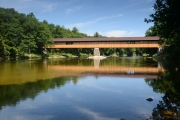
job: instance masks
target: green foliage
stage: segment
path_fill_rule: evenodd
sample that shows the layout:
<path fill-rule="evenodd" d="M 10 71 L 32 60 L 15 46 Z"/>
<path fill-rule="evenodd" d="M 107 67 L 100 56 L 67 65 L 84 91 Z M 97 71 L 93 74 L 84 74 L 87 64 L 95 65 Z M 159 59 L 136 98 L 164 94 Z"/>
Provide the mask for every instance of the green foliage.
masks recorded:
<path fill-rule="evenodd" d="M 157 53 L 157 49 L 152 48 L 148 49 L 136 48 L 103 48 L 101 49 L 100 50 L 101 54 L 104 55 L 109 56 L 113 54 L 116 54 L 118 56 L 125 56 L 123 55 L 130 56 L 142 56 L 143 54 L 144 53 L 149 54 L 151 56 Z"/>
<path fill-rule="evenodd" d="M 73 27 L 72 32 L 74 33 L 78 33 L 80 31 L 75 27 Z"/>
<path fill-rule="evenodd" d="M 0 50 L 1 48 L 0 57 L 4 59 L 9 58 L 16 58 L 17 53 L 20 55 L 26 53 L 42 53 L 42 52 L 44 48 L 42 47 L 52 44 L 52 39 L 53 37 L 51 33 L 47 24 L 39 22 L 36 18 L 33 13 L 31 13 L 27 15 L 18 13 L 13 9 L 12 8 L 10 9 L 0 8 L 0 41 L 1 43 Z"/>
<path fill-rule="evenodd" d="M 179 51 L 180 45 L 179 40 L 180 42 L 180 9 L 179 4 L 180 6 L 180 1 L 178 0 L 156 0 L 155 4 L 154 5 L 154 9 L 155 13 L 150 15 L 150 19 L 145 19 L 145 22 L 149 23 L 150 22 L 154 22 L 154 26 L 150 28 L 146 31 L 146 36 L 152 36 L 157 35 L 164 39 L 161 42 L 162 45 L 166 46 L 166 51 L 167 52 L 163 53 L 169 57 L 178 58 L 179 60 L 180 56 L 180 52 Z"/>
<path fill-rule="evenodd" d="M 179 8 L 180 1 L 178 0 L 156 0 L 154 7 L 155 13 L 150 15 L 151 19 L 145 19 L 146 22 L 154 22 L 154 26 L 157 27 L 158 32 L 161 37 L 166 38 L 171 38 L 177 35 L 177 32 L 179 35 L 180 29 L 180 13 L 179 15 L 180 7 Z"/>
<path fill-rule="evenodd" d="M 99 33 L 97 32 L 95 32 L 94 35 L 94 37 L 99 37 Z"/>
<path fill-rule="evenodd" d="M 14 46 L 16 45 L 13 43 L 13 42 L 1 37 L 0 40 L 0 57 L 1 59 L 5 59 L 14 58 L 16 56 L 17 50 Z"/>
<path fill-rule="evenodd" d="M 96 37 L 102 38 L 107 36 L 103 36 L 101 35 L 97 32 L 95 32 L 93 37 L 98 38 Z"/>
<path fill-rule="evenodd" d="M 159 36 L 158 33 L 158 31 L 156 27 L 154 26 L 152 26 L 146 31 L 145 36 Z"/>
<path fill-rule="evenodd" d="M 55 38 L 84 38 L 88 37 L 86 34 L 82 33 L 80 33 L 78 29 L 75 27 L 74 27 L 72 31 L 63 27 L 64 26 L 61 27 L 60 25 L 56 25 L 56 26 L 53 24 L 48 24 L 48 27 L 51 33 L 52 33 L 52 37 Z"/>

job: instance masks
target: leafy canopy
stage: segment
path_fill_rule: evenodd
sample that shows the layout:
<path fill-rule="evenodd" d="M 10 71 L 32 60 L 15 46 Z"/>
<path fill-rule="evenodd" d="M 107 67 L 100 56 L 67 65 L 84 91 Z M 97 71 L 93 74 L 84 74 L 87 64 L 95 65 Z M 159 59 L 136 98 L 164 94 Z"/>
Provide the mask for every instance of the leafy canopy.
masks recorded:
<path fill-rule="evenodd" d="M 156 0 L 156 1 L 153 7 L 154 7 L 154 9 L 155 13 L 150 15 L 150 19 L 145 18 L 145 22 L 149 23 L 150 22 L 154 22 L 154 25 L 157 29 L 160 36 L 160 37 L 165 38 L 173 38 L 177 35 L 180 34 L 180 9 L 179 4 L 180 6 L 180 1 L 178 0 Z"/>

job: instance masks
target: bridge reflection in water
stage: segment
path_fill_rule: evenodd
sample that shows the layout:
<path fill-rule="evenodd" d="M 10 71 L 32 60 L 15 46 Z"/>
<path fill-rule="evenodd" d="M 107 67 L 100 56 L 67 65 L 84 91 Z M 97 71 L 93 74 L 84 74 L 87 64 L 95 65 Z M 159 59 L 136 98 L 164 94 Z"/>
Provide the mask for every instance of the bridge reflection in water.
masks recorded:
<path fill-rule="evenodd" d="M 61 65 L 52 65 L 48 66 L 48 69 L 52 69 L 55 70 L 57 75 L 85 75 L 106 76 L 113 76 L 130 77 L 145 78 L 149 78 L 156 79 L 159 72 L 164 72 L 164 70 L 158 63 L 158 67 L 139 67 L 121 66 L 100 66 L 100 63 L 101 59 L 97 59 L 91 59 L 94 60 L 94 66 L 77 66 L 73 65 L 69 66 Z"/>
<path fill-rule="evenodd" d="M 15 84 L 22 84 L 28 82 L 34 82 L 40 80 L 51 79 L 63 76 L 77 76 L 92 75 L 97 77 L 98 76 L 118 76 L 123 77 L 144 78 L 151 78 L 156 79 L 159 72 L 163 72 L 165 70 L 159 65 L 156 66 L 158 67 L 139 67 L 115 65 L 114 66 L 108 65 L 100 65 L 101 60 L 99 59 L 94 59 L 94 65 L 79 65 L 73 64 L 69 65 L 59 64 L 51 64 L 46 60 L 43 62 L 38 63 L 34 64 L 33 61 L 24 62 L 20 63 L 19 62 L 14 64 L 10 68 L 10 64 L 9 62 L 6 66 L 2 67 L 1 65 L 2 69 L 0 73 L 1 78 L 0 81 L 0 85 Z M 8 74 L 11 73 L 10 75 Z"/>

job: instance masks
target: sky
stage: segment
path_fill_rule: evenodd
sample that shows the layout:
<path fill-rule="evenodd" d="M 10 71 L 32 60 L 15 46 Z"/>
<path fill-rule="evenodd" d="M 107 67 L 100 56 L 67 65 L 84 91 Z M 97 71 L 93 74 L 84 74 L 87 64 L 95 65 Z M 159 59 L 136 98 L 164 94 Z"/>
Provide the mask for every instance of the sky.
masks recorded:
<path fill-rule="evenodd" d="M 77 27 L 80 32 L 85 33 L 89 35 L 94 35 L 95 31 L 104 36 L 111 37 L 120 37 L 145 36 L 145 33 L 148 28 L 154 24 L 152 23 L 148 23 L 144 22 L 144 19 L 149 17 L 150 14 L 154 13 L 153 6 L 156 0 L 0 0 L 0 7 L 7 8 L 13 8 L 20 13 L 24 13 L 27 14 L 33 12 L 35 16 L 40 22 L 45 20 L 49 23 L 54 23 L 52 24 L 63 26 L 66 28 L 72 29 L 73 27 Z"/>

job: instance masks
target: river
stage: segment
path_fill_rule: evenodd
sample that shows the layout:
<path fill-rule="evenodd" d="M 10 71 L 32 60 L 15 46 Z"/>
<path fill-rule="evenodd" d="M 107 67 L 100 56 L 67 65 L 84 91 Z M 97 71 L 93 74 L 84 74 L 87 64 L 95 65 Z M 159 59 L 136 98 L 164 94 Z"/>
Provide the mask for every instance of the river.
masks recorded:
<path fill-rule="evenodd" d="M 180 68 L 178 64 L 173 63 L 162 63 L 150 58 L 138 57 L 125 57 L 121 58 L 109 58 L 101 60 L 95 59 L 78 58 L 34 60 L 8 61 L 0 61 L 0 120 L 80 120 L 146 120 L 144 119 L 153 120 L 158 120 L 171 118 L 174 119 L 180 119 Z"/>

